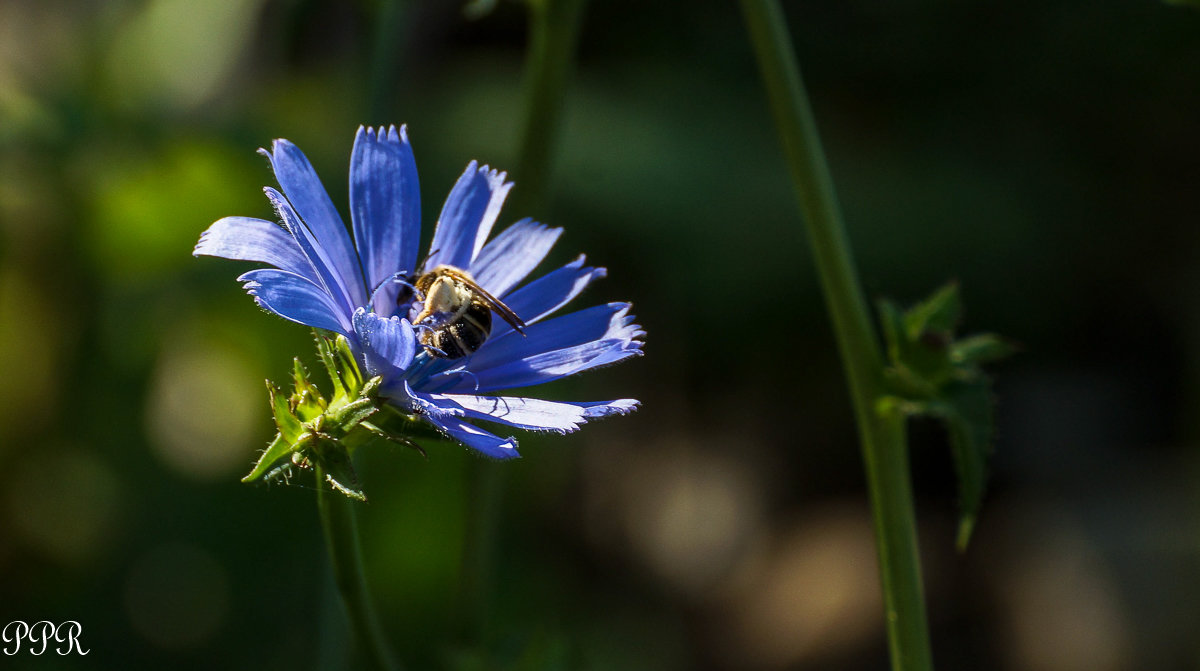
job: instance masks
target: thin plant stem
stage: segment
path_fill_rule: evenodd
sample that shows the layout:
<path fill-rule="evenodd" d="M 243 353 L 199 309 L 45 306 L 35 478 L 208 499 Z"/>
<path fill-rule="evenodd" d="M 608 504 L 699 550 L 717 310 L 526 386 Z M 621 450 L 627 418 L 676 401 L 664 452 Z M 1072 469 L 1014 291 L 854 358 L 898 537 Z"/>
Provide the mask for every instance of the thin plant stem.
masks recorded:
<path fill-rule="evenodd" d="M 525 216 L 542 216 L 548 195 L 553 153 L 560 133 L 565 89 L 573 67 L 574 57 L 585 6 L 585 0 L 528 0 L 529 14 L 529 41 L 525 69 L 525 107 L 517 163 L 514 178 L 518 186 L 513 192 L 513 203 L 510 210 Z"/>
<path fill-rule="evenodd" d="M 461 637 L 469 643 L 479 645 L 485 642 L 489 633 L 487 625 L 492 601 L 495 552 L 505 465 L 481 459 L 472 459 L 467 467 L 468 501 L 469 514 L 463 548 L 459 589 L 458 616 Z"/>
<path fill-rule="evenodd" d="M 882 395 L 883 358 L 857 277 L 830 174 L 783 15 L 777 0 L 741 0 L 741 5 L 791 172 L 849 385 L 861 443 L 871 503 L 886 613 L 886 623 L 892 667 L 896 671 L 932 670 L 932 657 L 928 634 L 909 469 L 904 418 L 898 412 L 880 412 L 877 402 Z"/>
<path fill-rule="evenodd" d="M 378 622 L 366 585 L 363 567 L 355 506 L 356 502 L 333 490 L 325 483 L 323 470 L 318 466 L 314 466 L 317 479 L 317 501 L 319 516 L 329 555 L 334 580 L 346 610 L 352 632 L 361 649 L 368 668 L 378 671 L 396 671 L 400 668 L 387 645 Z"/>

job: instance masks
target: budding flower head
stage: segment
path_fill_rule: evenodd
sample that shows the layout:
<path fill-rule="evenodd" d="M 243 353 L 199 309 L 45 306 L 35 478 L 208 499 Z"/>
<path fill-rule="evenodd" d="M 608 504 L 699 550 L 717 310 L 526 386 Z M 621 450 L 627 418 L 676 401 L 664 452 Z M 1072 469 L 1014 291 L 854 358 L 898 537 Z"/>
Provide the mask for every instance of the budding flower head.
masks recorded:
<path fill-rule="evenodd" d="M 479 421 L 534 431 L 572 432 L 591 419 L 630 412 L 639 405 L 635 399 L 566 403 L 497 393 L 532 386 L 641 355 L 644 332 L 635 322 L 628 303 L 611 303 L 553 316 L 606 270 L 586 265 L 584 256 L 526 283 L 563 231 L 523 218 L 488 240 L 510 187 L 505 174 L 471 162 L 450 192 L 438 219 L 429 251 L 419 263 L 420 211 L 416 166 L 405 128 L 358 129 L 350 165 L 350 205 L 354 241 L 304 153 L 287 140 L 276 140 L 267 156 L 283 191 L 264 189 L 281 222 L 231 216 L 215 222 L 201 237 L 193 254 L 265 263 L 272 267 L 245 272 L 239 279 L 263 309 L 317 330 L 319 352 L 335 391 L 324 399 L 297 361 L 292 394 L 270 387 L 279 434 L 247 478 L 256 481 L 288 461 L 302 467 L 317 462 L 334 488 L 361 499 L 348 456 L 354 447 L 378 435 L 411 444 L 411 437 L 431 429 L 495 460 L 519 457 L 516 438 L 499 436 L 474 424 Z"/>

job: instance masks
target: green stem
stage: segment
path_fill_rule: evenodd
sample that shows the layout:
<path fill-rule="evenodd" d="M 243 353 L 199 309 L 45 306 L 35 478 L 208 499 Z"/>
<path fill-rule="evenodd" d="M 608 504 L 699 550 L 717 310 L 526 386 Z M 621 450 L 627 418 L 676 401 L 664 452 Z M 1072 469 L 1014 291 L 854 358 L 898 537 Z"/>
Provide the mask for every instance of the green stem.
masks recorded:
<path fill-rule="evenodd" d="M 468 643 L 481 646 L 487 641 L 493 584 L 495 549 L 505 465 L 481 459 L 472 459 L 467 468 L 468 500 L 469 514 L 462 552 L 458 607 L 458 615 L 461 637 Z"/>
<path fill-rule="evenodd" d="M 364 576 L 356 514 L 355 502 L 330 488 L 325 482 L 324 473 L 319 466 L 314 465 L 317 481 L 317 500 L 319 516 L 327 545 L 334 579 L 346 609 L 352 631 L 361 648 L 370 668 L 379 671 L 393 671 L 399 668 L 386 644 L 372 605 Z"/>
<path fill-rule="evenodd" d="M 933 669 L 928 636 L 907 451 L 904 418 L 899 414 L 877 412 L 877 401 L 882 395 L 883 358 L 856 273 L 829 170 L 778 0 L 740 0 L 792 175 L 850 388 L 862 449 L 872 508 L 886 612 L 886 622 L 893 670 L 902 671 Z"/>
<path fill-rule="evenodd" d="M 513 192 L 513 203 L 508 210 L 523 215 L 542 216 L 549 190 L 550 164 L 560 131 L 565 87 L 572 68 L 585 5 L 585 0 L 528 0 L 530 40 L 526 57 L 525 92 L 526 106 L 520 134 L 520 145 L 514 179 L 518 186 Z"/>

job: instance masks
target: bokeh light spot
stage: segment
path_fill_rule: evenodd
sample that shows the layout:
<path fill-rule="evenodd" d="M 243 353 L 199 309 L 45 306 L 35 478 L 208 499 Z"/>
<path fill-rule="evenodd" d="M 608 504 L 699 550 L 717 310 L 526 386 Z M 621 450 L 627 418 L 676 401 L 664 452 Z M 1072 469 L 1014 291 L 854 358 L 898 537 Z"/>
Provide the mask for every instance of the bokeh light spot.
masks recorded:
<path fill-rule="evenodd" d="M 5 494 L 5 511 L 16 534 L 32 547 L 60 562 L 79 565 L 93 559 L 110 544 L 118 520 L 120 483 L 111 468 L 92 452 L 69 450 L 64 451 L 43 449 L 20 461 L 6 477 L 9 486 Z"/>
<path fill-rule="evenodd" d="M 181 649 L 198 646 L 212 636 L 223 622 L 228 609 L 229 592 L 226 571 L 207 550 L 189 545 L 171 544 L 154 548 L 137 559 L 129 570 L 125 586 L 125 603 L 130 620 L 135 630 L 155 645 L 167 649 Z"/>
<path fill-rule="evenodd" d="M 227 477 L 234 471 L 250 464 L 250 444 L 261 439 L 265 427 L 259 421 L 267 409 L 266 396 L 248 363 L 236 352 L 218 343 L 186 338 L 168 338 L 152 381 L 147 402 L 147 431 L 154 451 L 164 463 L 177 472 L 196 479 L 213 479 Z"/>

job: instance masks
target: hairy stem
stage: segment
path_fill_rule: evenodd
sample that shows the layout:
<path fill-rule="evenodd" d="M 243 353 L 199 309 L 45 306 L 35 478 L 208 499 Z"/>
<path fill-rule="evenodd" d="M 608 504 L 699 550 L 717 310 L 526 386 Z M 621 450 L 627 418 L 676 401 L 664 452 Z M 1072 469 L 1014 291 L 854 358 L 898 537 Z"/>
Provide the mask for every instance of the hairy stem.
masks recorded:
<path fill-rule="evenodd" d="M 898 671 L 931 670 L 932 660 L 927 628 L 903 415 L 894 412 L 882 413 L 876 409 L 881 392 L 883 358 L 857 277 L 830 174 L 781 9 L 777 0 L 741 0 L 741 5 L 791 172 L 852 396 L 869 489 L 886 611 L 886 623 L 893 670 Z"/>

